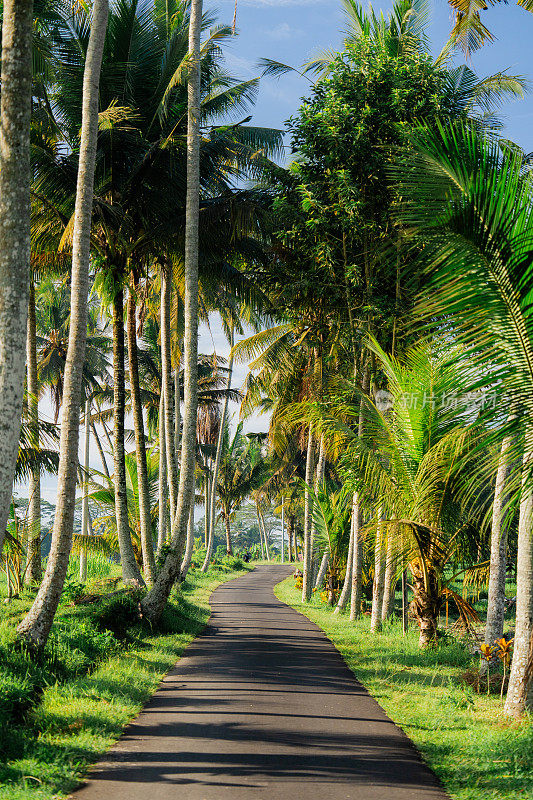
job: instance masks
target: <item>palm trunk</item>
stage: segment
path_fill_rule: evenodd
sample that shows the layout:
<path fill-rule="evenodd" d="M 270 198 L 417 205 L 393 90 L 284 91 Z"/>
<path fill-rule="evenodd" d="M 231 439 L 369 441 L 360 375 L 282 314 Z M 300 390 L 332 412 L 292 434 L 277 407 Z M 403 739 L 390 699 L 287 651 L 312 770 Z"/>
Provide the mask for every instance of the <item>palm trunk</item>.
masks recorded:
<path fill-rule="evenodd" d="M 207 548 L 209 540 L 210 522 L 209 514 L 210 492 L 209 463 L 209 461 L 206 457 L 206 468 L 204 488 L 204 507 L 205 511 L 204 516 L 204 539 L 205 547 Z"/>
<path fill-rule="evenodd" d="M 136 327 L 136 303 L 134 293 L 134 277 L 132 273 L 132 286 L 129 294 L 127 306 L 127 328 L 129 372 L 136 452 L 140 533 L 144 578 L 150 584 L 154 582 L 156 569 L 153 546 L 151 514 L 145 439 L 144 423 L 140 389 Z"/>
<path fill-rule="evenodd" d="M 233 555 L 230 524 L 229 513 L 224 518 L 225 525 L 226 541 L 226 555 L 230 556 Z"/>
<path fill-rule="evenodd" d="M 125 582 L 133 580 L 141 581 L 141 577 L 135 557 L 130 534 L 127 501 L 127 492 L 125 458 L 125 379 L 124 356 L 123 301 L 123 290 L 119 289 L 116 293 L 113 302 L 113 356 L 114 378 L 114 405 L 113 409 L 114 419 L 113 442 L 114 468 L 115 508 L 116 524 L 122 570 L 122 577 Z"/>
<path fill-rule="evenodd" d="M 222 451 L 229 401 L 229 391 L 231 388 L 233 368 L 233 353 L 231 348 L 230 351 L 227 378 L 227 386 L 228 392 L 225 396 L 223 406 L 217 442 L 217 446 L 211 479 L 210 503 L 209 508 L 209 533 L 207 549 L 205 559 L 201 569 L 202 572 L 206 572 L 208 568 L 211 559 L 214 541 L 214 533 L 216 518 L 216 510 L 217 488 L 218 477 L 222 455 Z M 230 347 L 233 348 L 234 338 L 234 331 L 231 327 L 230 338 Z"/>
<path fill-rule="evenodd" d="M 282 497 L 281 522 L 281 563 L 285 563 L 285 519 L 284 502 L 284 498 Z"/>
<path fill-rule="evenodd" d="M 487 619 L 484 642 L 488 645 L 493 645 L 495 641 L 503 636 L 504 628 L 505 598 L 505 584 L 507 560 L 507 538 L 505 505 L 507 500 L 507 487 L 511 466 L 509 462 L 508 452 L 512 443 L 512 437 L 506 437 L 502 444 L 496 479 L 492 515 L 490 563 L 487 613 Z"/>
<path fill-rule="evenodd" d="M 361 516 L 358 493 L 354 491 L 352 506 L 353 545 L 352 558 L 353 556 L 352 569 L 352 587 L 350 607 L 350 620 L 353 621 L 358 618 L 361 612 L 362 584 L 363 544 L 361 533 Z"/>
<path fill-rule="evenodd" d="M 293 561 L 292 540 L 291 519 L 291 516 L 289 513 L 287 516 L 286 530 L 287 540 L 287 551 L 288 561 L 291 562 Z"/>
<path fill-rule="evenodd" d="M 266 559 L 269 563 L 271 559 L 269 545 L 267 533 L 263 515 L 260 507 L 258 505 L 258 512 L 264 540 Z"/>
<path fill-rule="evenodd" d="M 375 548 L 374 571 L 371 622 L 371 632 L 378 632 L 381 628 L 381 614 L 384 588 L 383 539 L 383 533 L 381 523 L 382 513 L 380 509 L 378 513 Z"/>
<path fill-rule="evenodd" d="M 407 635 L 408 627 L 408 594 L 407 571 L 405 568 L 402 572 L 401 582 L 402 602 L 402 632 L 404 636 Z"/>
<path fill-rule="evenodd" d="M 41 556 L 41 498 L 40 471 L 37 464 L 30 472 L 28 486 L 29 497 L 28 520 L 27 567 L 24 582 L 28 585 L 34 585 L 39 583 L 42 577 Z M 30 291 L 27 336 L 27 376 L 28 414 L 31 427 L 31 443 L 36 452 L 39 448 L 39 405 L 38 396 L 39 390 L 37 370 L 37 349 L 35 295 L 35 288 L 33 280 L 30 281 Z"/>
<path fill-rule="evenodd" d="M 334 614 L 339 614 L 345 608 L 351 593 L 352 587 L 353 550 L 354 546 L 354 523 L 352 518 L 350 529 L 350 534 L 348 551 L 345 577 L 340 595 L 336 606 L 334 610 Z"/>
<path fill-rule="evenodd" d="M 3 4 L 0 131 L 0 409 L 0 554 L 2 550 L 9 511 L 19 442 L 24 387 L 28 305 L 28 291 L 30 272 L 30 123 L 32 88 L 32 0 L 6 0 Z"/>
<path fill-rule="evenodd" d="M 294 558 L 294 562 L 298 561 L 297 531 L 297 524 L 296 517 L 292 514 L 289 518 L 289 523 L 291 531 L 291 545 L 293 549 Z"/>
<path fill-rule="evenodd" d="M 259 510 L 259 506 L 256 500 L 256 513 L 258 525 L 260 543 L 261 553 L 261 560 L 266 560 L 265 547 L 264 549 L 263 532 L 262 527 Z"/>
<path fill-rule="evenodd" d="M 426 576 L 418 558 L 410 563 L 413 580 L 413 599 L 411 605 L 412 611 L 418 622 L 420 631 L 419 642 L 420 647 L 423 648 L 435 645 L 437 636 L 439 603 L 438 585 L 434 571 L 426 567 Z"/>
<path fill-rule="evenodd" d="M 47 640 L 64 584 L 72 543 L 76 489 L 79 435 L 79 411 L 82 394 L 82 383 L 87 327 L 87 301 L 89 286 L 90 243 L 94 174 L 97 140 L 99 79 L 108 15 L 108 0 L 95 0 L 84 74 L 82 124 L 73 237 L 73 251 L 71 281 L 71 310 L 68 348 L 64 380 L 57 501 L 50 552 L 44 577 L 34 603 L 18 628 L 19 634 L 34 646 L 43 647 Z M 19 95 L 17 99 L 17 116 L 21 115 Z M 31 47 L 28 39 L 27 53 L 31 62 Z M 2 95 L 2 103 L 7 90 L 4 83 Z M 19 8 L 25 4 L 15 0 Z"/>
<path fill-rule="evenodd" d="M 110 480 L 110 475 L 105 455 L 97 429 L 95 423 L 91 423 L 91 430 L 93 434 L 99 453 L 104 473 L 107 479 Z"/>
<path fill-rule="evenodd" d="M 308 487 L 311 486 L 314 468 L 314 449 L 312 433 L 312 428 L 310 425 L 308 434 L 306 463 L 304 501 L 304 541 L 303 574 L 302 603 L 310 600 L 312 592 L 312 551 L 313 543 L 311 539 L 312 523 L 312 498 Z"/>
<path fill-rule="evenodd" d="M 81 536 L 86 537 L 88 530 L 88 478 L 90 451 L 90 401 L 86 399 L 85 408 L 85 419 L 84 423 L 85 429 L 84 460 L 83 465 L 82 502 Z M 83 541 L 80 550 L 80 582 L 85 583 L 87 579 L 87 551 L 86 546 Z"/>
<path fill-rule="evenodd" d="M 188 81 L 187 187 L 186 206 L 185 255 L 184 263 L 185 281 L 184 315 L 185 323 L 184 352 L 184 402 L 180 476 L 178 502 L 172 531 L 172 550 L 169 554 L 154 586 L 142 603 L 143 611 L 149 621 L 154 622 L 160 618 L 174 582 L 180 570 L 191 504 L 193 502 L 198 394 L 197 363 L 198 353 L 198 270 L 199 236 L 200 162 L 200 126 L 201 122 L 200 89 L 200 41 L 202 22 L 202 0 L 190 0 L 189 51 L 191 58 Z"/>
<path fill-rule="evenodd" d="M 323 554 L 318 572 L 314 584 L 314 588 L 318 590 L 322 586 L 325 577 L 329 562 L 330 552 L 329 548 L 327 545 Z"/>
<path fill-rule="evenodd" d="M 187 575 L 191 563 L 194 545 L 194 519 L 195 503 L 193 502 L 191 506 L 187 531 L 187 540 L 183 559 L 180 571 L 180 581 L 184 581 Z"/>
<path fill-rule="evenodd" d="M 173 533 L 172 527 L 177 504 L 178 488 L 177 468 L 175 455 L 174 422 L 172 395 L 171 360 L 170 323 L 171 275 L 168 265 L 161 268 L 161 342 L 162 380 L 164 403 L 164 422 L 165 448 L 167 463 L 167 475 L 170 506 L 171 528 L 171 537 Z"/>
<path fill-rule="evenodd" d="M 518 536 L 516 626 L 513 655 L 509 679 L 508 690 L 504 710 L 507 715 L 514 718 L 520 718 L 533 707 L 532 679 L 533 675 L 532 652 L 533 634 L 533 493 L 531 486 L 533 455 L 529 447 L 531 431 L 526 433 L 526 450 L 523 457 L 522 478 L 522 494 L 520 504 Z"/>
<path fill-rule="evenodd" d="M 321 436 L 319 448 L 319 455 L 316 469 L 314 490 L 315 488 L 315 494 L 317 494 L 324 481 L 326 460 L 325 455 L 325 446 L 324 437 Z M 311 545 L 313 573 L 311 579 L 313 587 L 316 586 L 318 574 L 321 569 L 316 570 L 316 558 L 314 550 L 314 543 L 316 535 L 316 525 L 313 518 L 311 526 Z"/>
<path fill-rule="evenodd" d="M 394 604 L 396 583 L 395 576 L 393 552 L 393 538 L 390 531 L 387 531 L 386 540 L 386 558 L 384 580 L 384 586 L 381 616 L 382 622 L 388 619 L 394 611 Z"/>
<path fill-rule="evenodd" d="M 176 464 L 180 463 L 179 462 L 180 438 L 181 414 L 181 398 L 180 375 L 179 364 L 176 364 L 174 376 L 174 404 L 175 408 L 174 419 L 174 443 Z"/>
<path fill-rule="evenodd" d="M 159 407 L 159 418 L 158 422 L 159 440 L 159 471 L 158 494 L 158 535 L 157 554 L 161 553 L 162 548 L 166 542 L 167 526 L 167 471 L 166 448 L 164 410 L 164 401 L 163 392 L 161 392 Z"/>

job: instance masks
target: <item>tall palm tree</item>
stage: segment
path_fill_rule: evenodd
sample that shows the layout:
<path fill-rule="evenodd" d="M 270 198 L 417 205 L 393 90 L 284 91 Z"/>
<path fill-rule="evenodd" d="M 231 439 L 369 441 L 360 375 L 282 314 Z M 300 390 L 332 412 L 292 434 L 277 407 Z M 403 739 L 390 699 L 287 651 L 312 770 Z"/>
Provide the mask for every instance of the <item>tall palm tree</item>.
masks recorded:
<path fill-rule="evenodd" d="M 392 171 L 406 200 L 401 219 L 425 246 L 422 257 L 430 280 L 421 310 L 426 320 L 431 313 L 433 321 L 445 319 L 452 335 L 464 343 L 478 370 L 469 382 L 479 392 L 489 390 L 511 399 L 517 416 L 510 424 L 503 424 L 508 410 L 497 404 L 498 424 L 494 426 L 496 443 L 513 434 L 513 445 L 508 452 L 512 464 L 521 464 L 519 479 L 507 487 L 510 496 L 520 500 L 517 567 L 517 603 L 514 651 L 505 710 L 509 716 L 520 717 L 532 703 L 530 658 L 533 629 L 533 516 L 531 463 L 533 450 L 533 431 L 531 427 L 533 374 L 533 320 L 530 299 L 533 274 L 533 210 L 530 174 L 524 171 L 524 158 L 518 150 L 501 149 L 497 141 L 484 138 L 472 126 L 454 126 L 420 134 L 416 150 L 405 164 L 396 166 Z M 501 460 L 501 448 L 497 448 L 498 459 L 490 465 L 492 476 Z"/>
<path fill-rule="evenodd" d="M 18 446 L 24 385 L 26 333 L 27 323 L 30 256 L 30 123 L 32 92 L 32 24 L 33 0 L 5 0 L 3 7 L 1 78 L 2 88 L 0 112 L 1 131 L 0 144 L 0 233 L 2 244 L 0 255 L 0 353 L 0 402 L 2 433 L 0 437 L 0 553 L 3 544 L 10 503 Z"/>
<path fill-rule="evenodd" d="M 94 178 L 97 145 L 99 80 L 108 18 L 108 0 L 95 0 L 84 77 L 82 124 L 75 212 L 74 216 L 70 331 L 65 374 L 64 398 L 61 431 L 57 505 L 52 535 L 52 542 L 45 575 L 32 607 L 17 629 L 19 634 L 33 646 L 42 648 L 47 640 L 59 601 L 67 570 L 72 540 L 77 473 L 79 434 L 79 411 L 81 402 L 83 369 L 87 328 L 87 301 L 89 290 L 90 247 Z"/>

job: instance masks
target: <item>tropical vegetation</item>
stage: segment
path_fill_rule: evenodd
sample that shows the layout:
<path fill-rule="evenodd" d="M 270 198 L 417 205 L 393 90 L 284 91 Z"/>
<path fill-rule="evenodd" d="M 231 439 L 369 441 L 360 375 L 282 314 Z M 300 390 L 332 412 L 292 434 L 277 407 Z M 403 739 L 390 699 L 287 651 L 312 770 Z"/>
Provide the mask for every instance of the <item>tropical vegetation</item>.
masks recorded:
<path fill-rule="evenodd" d="M 393 653 L 408 645 L 412 658 L 433 666 L 456 659 L 446 677 L 468 708 L 486 688 L 495 724 L 514 725 L 525 743 L 533 702 L 533 175 L 530 154 L 504 137 L 499 114 L 507 101 L 525 96 L 530 82 L 503 69 L 479 78 L 463 57 L 492 38 L 484 22 L 485 3 L 453 3 L 455 25 L 438 55 L 433 54 L 423 0 L 396 0 L 388 15 L 344 0 L 347 24 L 343 46 L 297 69 L 310 81 L 308 95 L 282 130 L 252 125 L 261 78 L 239 79 L 224 56 L 237 31 L 196 0 L 3 0 L 2 15 L 0 194 L 0 561 L 2 590 L 0 748 L 6 761 L 2 779 L 15 785 L 25 770 L 13 748 L 19 742 L 35 771 L 57 739 L 51 719 L 81 674 L 92 681 L 147 647 L 154 657 L 114 722 L 113 736 L 144 699 L 186 639 L 205 619 L 205 592 L 251 560 L 295 562 L 295 586 L 282 595 L 342 640 Z M 224 334 L 225 352 L 200 352 L 198 330 L 201 323 Z M 53 524 L 47 521 L 42 480 L 56 475 Z M 264 57 L 261 74 L 281 79 L 295 67 Z M 56 780 L 51 770 L 44 777 L 49 793 L 74 787 L 74 775 Z M 235 386 L 235 364 L 247 364 L 246 382 Z M 105 746 L 94 740 L 84 764 Z"/>

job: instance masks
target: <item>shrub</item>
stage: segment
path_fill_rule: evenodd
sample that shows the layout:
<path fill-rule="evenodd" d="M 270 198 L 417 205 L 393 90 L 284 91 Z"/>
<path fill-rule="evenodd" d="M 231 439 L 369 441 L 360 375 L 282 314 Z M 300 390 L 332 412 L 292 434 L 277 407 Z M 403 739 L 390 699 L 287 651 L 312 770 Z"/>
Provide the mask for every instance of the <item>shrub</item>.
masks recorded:
<path fill-rule="evenodd" d="M 141 618 L 140 613 L 140 601 L 143 595 L 142 591 L 136 590 L 124 590 L 104 598 L 94 609 L 93 614 L 94 623 L 102 630 L 112 631 L 117 638 L 127 638 L 129 629 L 138 624 Z"/>

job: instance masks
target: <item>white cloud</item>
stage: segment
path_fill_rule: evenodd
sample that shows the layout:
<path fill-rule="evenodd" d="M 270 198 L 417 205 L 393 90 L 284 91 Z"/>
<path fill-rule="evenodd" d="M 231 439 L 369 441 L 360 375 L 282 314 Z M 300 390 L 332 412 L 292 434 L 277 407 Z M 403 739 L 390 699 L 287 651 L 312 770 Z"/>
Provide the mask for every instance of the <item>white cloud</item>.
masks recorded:
<path fill-rule="evenodd" d="M 285 40 L 292 39 L 303 34 L 301 30 L 292 27 L 286 22 L 284 22 L 265 32 L 271 38 L 277 40 Z"/>

